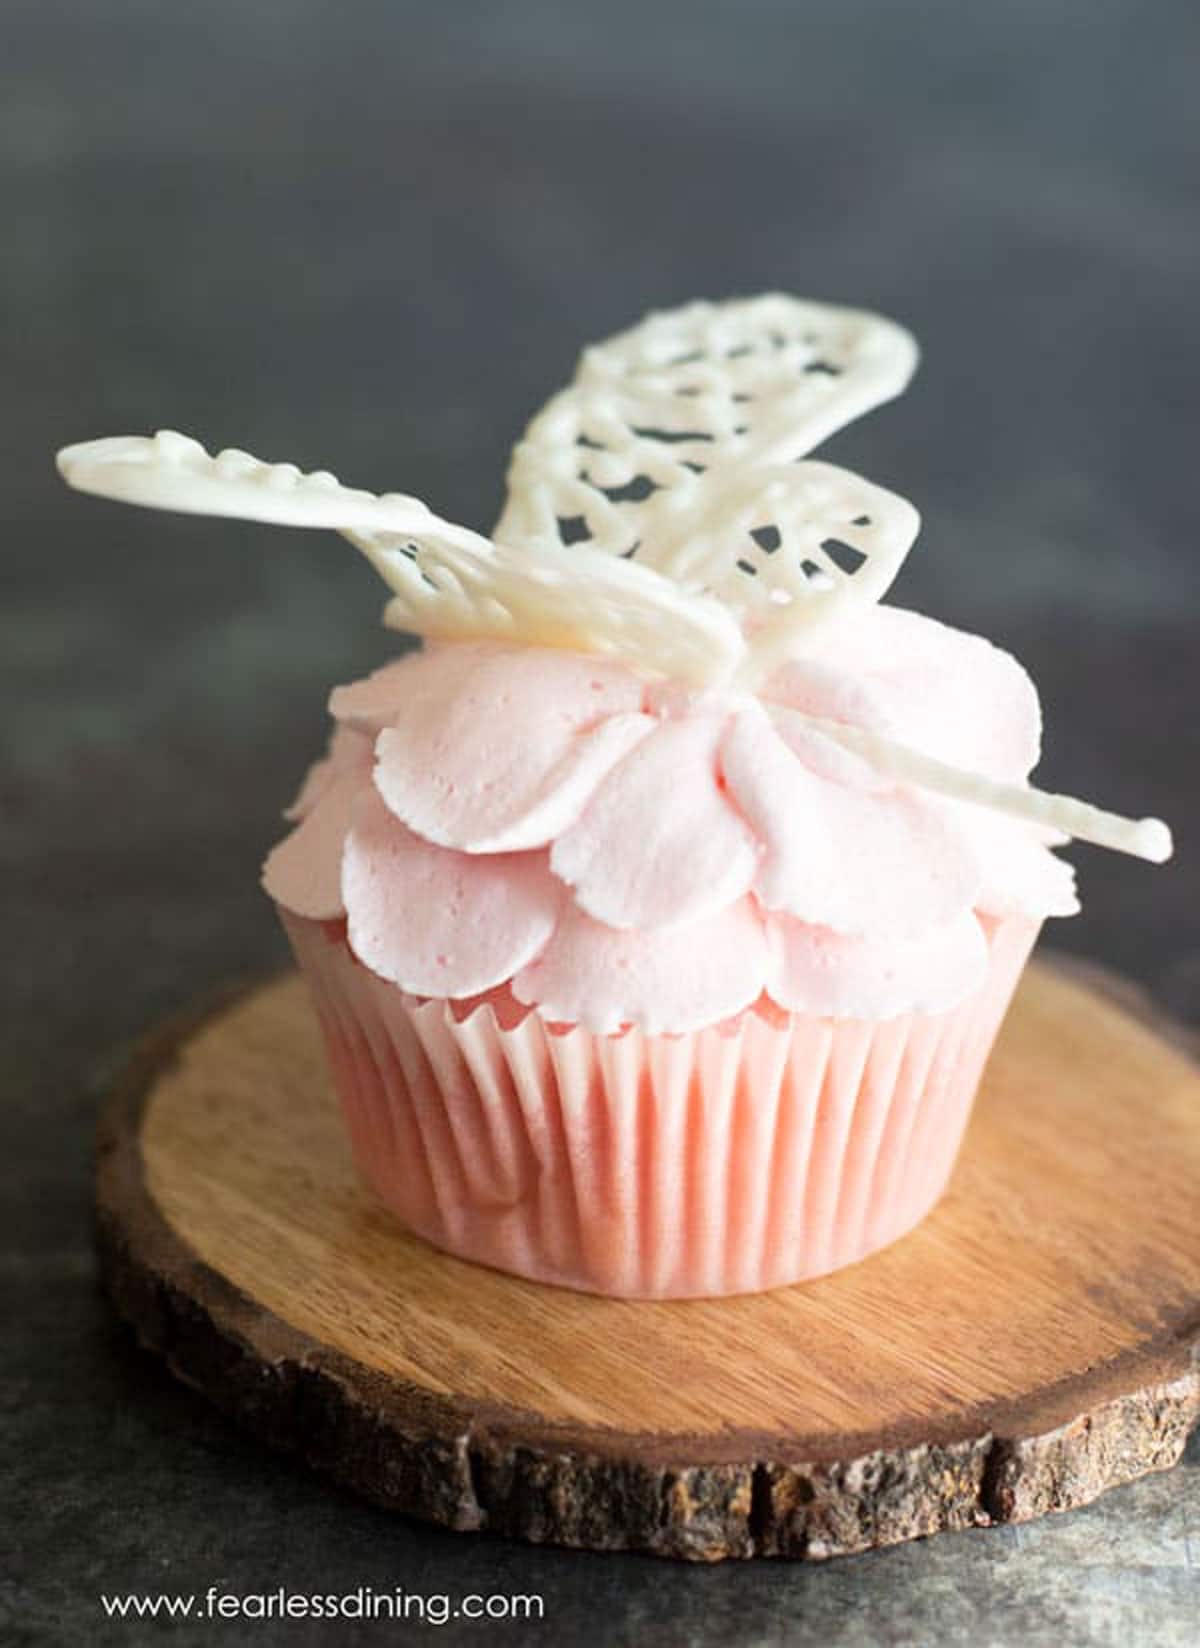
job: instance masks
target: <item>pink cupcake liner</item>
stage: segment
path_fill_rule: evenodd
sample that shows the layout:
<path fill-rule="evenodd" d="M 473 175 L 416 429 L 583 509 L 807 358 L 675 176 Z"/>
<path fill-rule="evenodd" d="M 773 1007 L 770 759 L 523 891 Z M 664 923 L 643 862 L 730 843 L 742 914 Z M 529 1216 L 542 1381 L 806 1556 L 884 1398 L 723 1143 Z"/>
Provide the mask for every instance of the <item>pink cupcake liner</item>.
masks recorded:
<path fill-rule="evenodd" d="M 361 965 L 347 948 L 343 928 L 280 913 L 316 1005 L 360 1173 L 408 1228 L 448 1253 L 541 1281 L 615 1296 L 665 1298 L 716 1296 L 768 1289 L 817 1276 L 857 1261 L 913 1229 L 939 1198 L 951 1173 L 986 1058 L 1041 924 L 1014 917 L 989 926 L 990 966 L 983 986 L 950 1012 L 871 1021 L 787 1015 L 768 1006 L 688 1035 L 595 1035 L 578 1027 L 553 1026 L 510 1000 L 486 999 L 470 1008 L 408 996 Z"/>

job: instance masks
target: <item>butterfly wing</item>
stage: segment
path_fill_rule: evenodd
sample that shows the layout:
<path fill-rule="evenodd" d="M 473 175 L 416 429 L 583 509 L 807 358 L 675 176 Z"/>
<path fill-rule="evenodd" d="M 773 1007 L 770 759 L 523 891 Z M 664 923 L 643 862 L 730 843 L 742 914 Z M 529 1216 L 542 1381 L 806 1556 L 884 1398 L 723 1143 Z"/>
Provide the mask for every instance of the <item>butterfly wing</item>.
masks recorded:
<path fill-rule="evenodd" d="M 900 326 L 875 315 L 775 295 L 720 304 L 699 303 L 649 317 L 638 326 L 584 352 L 574 381 L 535 417 L 512 455 L 507 505 L 494 534 L 500 543 L 582 547 L 655 569 L 689 593 L 714 597 L 739 619 L 752 656 L 745 682 L 788 646 L 800 644 L 849 599 L 877 600 L 889 586 L 917 534 L 918 515 L 904 500 L 829 464 L 799 461 L 833 431 L 903 390 L 917 362 L 916 344 Z"/>
<path fill-rule="evenodd" d="M 330 471 L 303 472 L 293 463 L 268 463 L 243 450 L 229 447 L 212 456 L 198 440 L 173 430 L 161 430 L 152 436 L 114 436 L 63 447 L 55 462 L 64 480 L 77 490 L 146 507 L 304 527 L 365 530 L 408 527 L 414 530 L 437 519 L 416 499 L 399 494 L 379 495 L 342 485 Z"/>
<path fill-rule="evenodd" d="M 672 674 L 697 685 L 729 677 L 742 657 L 745 645 L 737 622 L 717 599 L 687 592 L 659 572 L 591 551 L 566 555 L 560 547 L 497 545 L 468 529 L 440 519 L 415 498 L 399 494 L 378 495 L 341 485 L 330 472 L 303 473 L 293 464 L 268 464 L 237 448 L 211 456 L 199 442 L 172 430 L 149 437 L 115 437 L 64 448 L 57 459 L 61 474 L 77 489 L 146 506 L 339 531 L 364 553 L 392 592 L 384 621 L 435 639 L 499 639 L 607 654 L 654 673 Z"/>
<path fill-rule="evenodd" d="M 481 540 L 469 547 L 442 538 L 347 534 L 367 554 L 395 592 L 383 615 L 389 627 L 417 632 L 430 639 L 494 638 L 610 656 L 652 675 L 667 675 L 699 687 L 730 679 L 744 658 L 745 645 L 739 624 L 718 600 L 685 591 L 653 569 L 584 549 L 566 556 L 561 548 L 530 544 L 518 549 Z"/>
<path fill-rule="evenodd" d="M 774 295 L 716 304 L 698 303 L 650 316 L 637 326 L 583 352 L 574 381 L 534 417 L 512 457 L 506 507 L 494 534 L 499 541 L 586 541 L 604 552 L 654 557 L 654 545 L 644 542 L 644 505 L 665 491 L 692 494 L 711 474 L 794 462 L 847 423 L 903 391 L 917 363 L 916 343 L 904 329 L 877 315 Z"/>

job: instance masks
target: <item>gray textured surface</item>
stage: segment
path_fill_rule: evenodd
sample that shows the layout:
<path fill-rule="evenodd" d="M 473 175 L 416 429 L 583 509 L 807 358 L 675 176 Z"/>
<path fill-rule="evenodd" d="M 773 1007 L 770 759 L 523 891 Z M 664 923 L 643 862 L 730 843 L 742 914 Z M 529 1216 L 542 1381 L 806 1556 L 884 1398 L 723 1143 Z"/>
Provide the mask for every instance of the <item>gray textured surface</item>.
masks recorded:
<path fill-rule="evenodd" d="M 419 495 L 468 524 L 486 525 L 496 505 L 506 449 L 530 408 L 566 375 L 576 347 L 659 303 L 773 286 L 874 304 L 913 324 L 928 353 L 914 392 L 837 442 L 836 454 L 915 498 L 927 526 L 897 595 L 1010 644 L 1034 670 L 1048 710 L 1046 782 L 1174 821 L 1181 855 L 1168 872 L 1080 851 L 1086 914 L 1053 940 L 1139 976 L 1180 1013 L 1200 1018 L 1197 660 L 1200 216 L 1194 89 L 1200 14 L 1190 0 L 1014 0 L 992 7 L 868 0 L 404 5 L 394 0 L 217 0 L 184 9 L 146 0 L 6 0 L 0 20 L 0 509 L 3 519 L 4 1102 L 0 1122 L 3 1205 L 3 1629 L 25 1642 L 130 1641 L 150 1631 L 99 1629 L 98 1592 L 166 1587 L 543 1591 L 549 1618 L 540 1630 L 447 1625 L 438 1640 L 718 1643 L 1193 1643 L 1200 1632 L 1200 1459 L 1055 1523 L 937 1540 L 812 1571 L 760 1565 L 701 1572 L 454 1537 L 383 1518 L 249 1445 L 131 1348 L 94 1293 L 87 1221 L 92 1078 L 121 1039 L 216 980 L 283 955 L 253 878 L 281 800 L 316 743 L 325 688 L 386 656 L 373 578 L 337 540 L 125 512 L 56 489 L 47 454 L 65 440 L 164 423 Z M 244 1629 L 254 1642 L 320 1640 L 295 1625 Z M 174 1626 L 162 1639 L 199 1643 L 239 1628 Z"/>

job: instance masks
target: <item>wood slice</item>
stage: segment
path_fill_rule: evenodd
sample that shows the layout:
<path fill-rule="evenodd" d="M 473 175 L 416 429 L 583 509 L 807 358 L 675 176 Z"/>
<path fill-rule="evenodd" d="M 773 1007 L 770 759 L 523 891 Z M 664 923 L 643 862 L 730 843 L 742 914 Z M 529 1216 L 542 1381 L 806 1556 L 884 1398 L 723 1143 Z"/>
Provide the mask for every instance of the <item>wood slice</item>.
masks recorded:
<path fill-rule="evenodd" d="M 951 1189 L 929 1219 L 897 1245 L 837 1275 L 760 1296 L 678 1303 L 614 1301 L 535 1285 L 446 1257 L 403 1232 L 355 1178 L 307 998 L 296 975 L 248 990 L 165 1030 L 143 1048 L 102 1121 L 98 1192 L 100 1245 L 108 1283 L 119 1310 L 177 1374 L 271 1442 L 290 1448 L 381 1504 L 459 1529 L 490 1529 L 531 1540 L 707 1560 L 762 1555 L 819 1558 L 965 1526 L 1026 1519 L 1084 1503 L 1112 1485 L 1177 1461 L 1200 1402 L 1200 1069 L 1111 987 L 1037 964 L 1028 970 L 996 1049 Z"/>

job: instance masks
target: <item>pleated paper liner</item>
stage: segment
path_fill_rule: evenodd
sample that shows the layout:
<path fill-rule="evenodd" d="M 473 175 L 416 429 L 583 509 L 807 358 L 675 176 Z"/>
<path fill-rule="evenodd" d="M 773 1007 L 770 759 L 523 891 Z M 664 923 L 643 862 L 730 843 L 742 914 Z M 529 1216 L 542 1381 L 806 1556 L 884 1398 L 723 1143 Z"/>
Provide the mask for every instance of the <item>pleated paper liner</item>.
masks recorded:
<path fill-rule="evenodd" d="M 859 1260 L 911 1230 L 939 1199 L 952 1170 L 984 1064 L 1038 930 L 1038 923 L 1015 917 L 989 925 L 989 972 L 979 990 L 952 1010 L 876 1021 L 820 1018 L 755 1007 L 730 1021 L 685 1035 L 596 1035 L 578 1027 L 556 1027 L 510 1002 L 486 1000 L 470 1008 L 409 996 L 365 969 L 350 953 L 341 928 L 281 914 L 318 1012 L 359 1171 L 406 1227 L 449 1253 L 541 1281 L 615 1296 L 661 1298 L 716 1296 L 769 1289 L 826 1273 Z"/>

